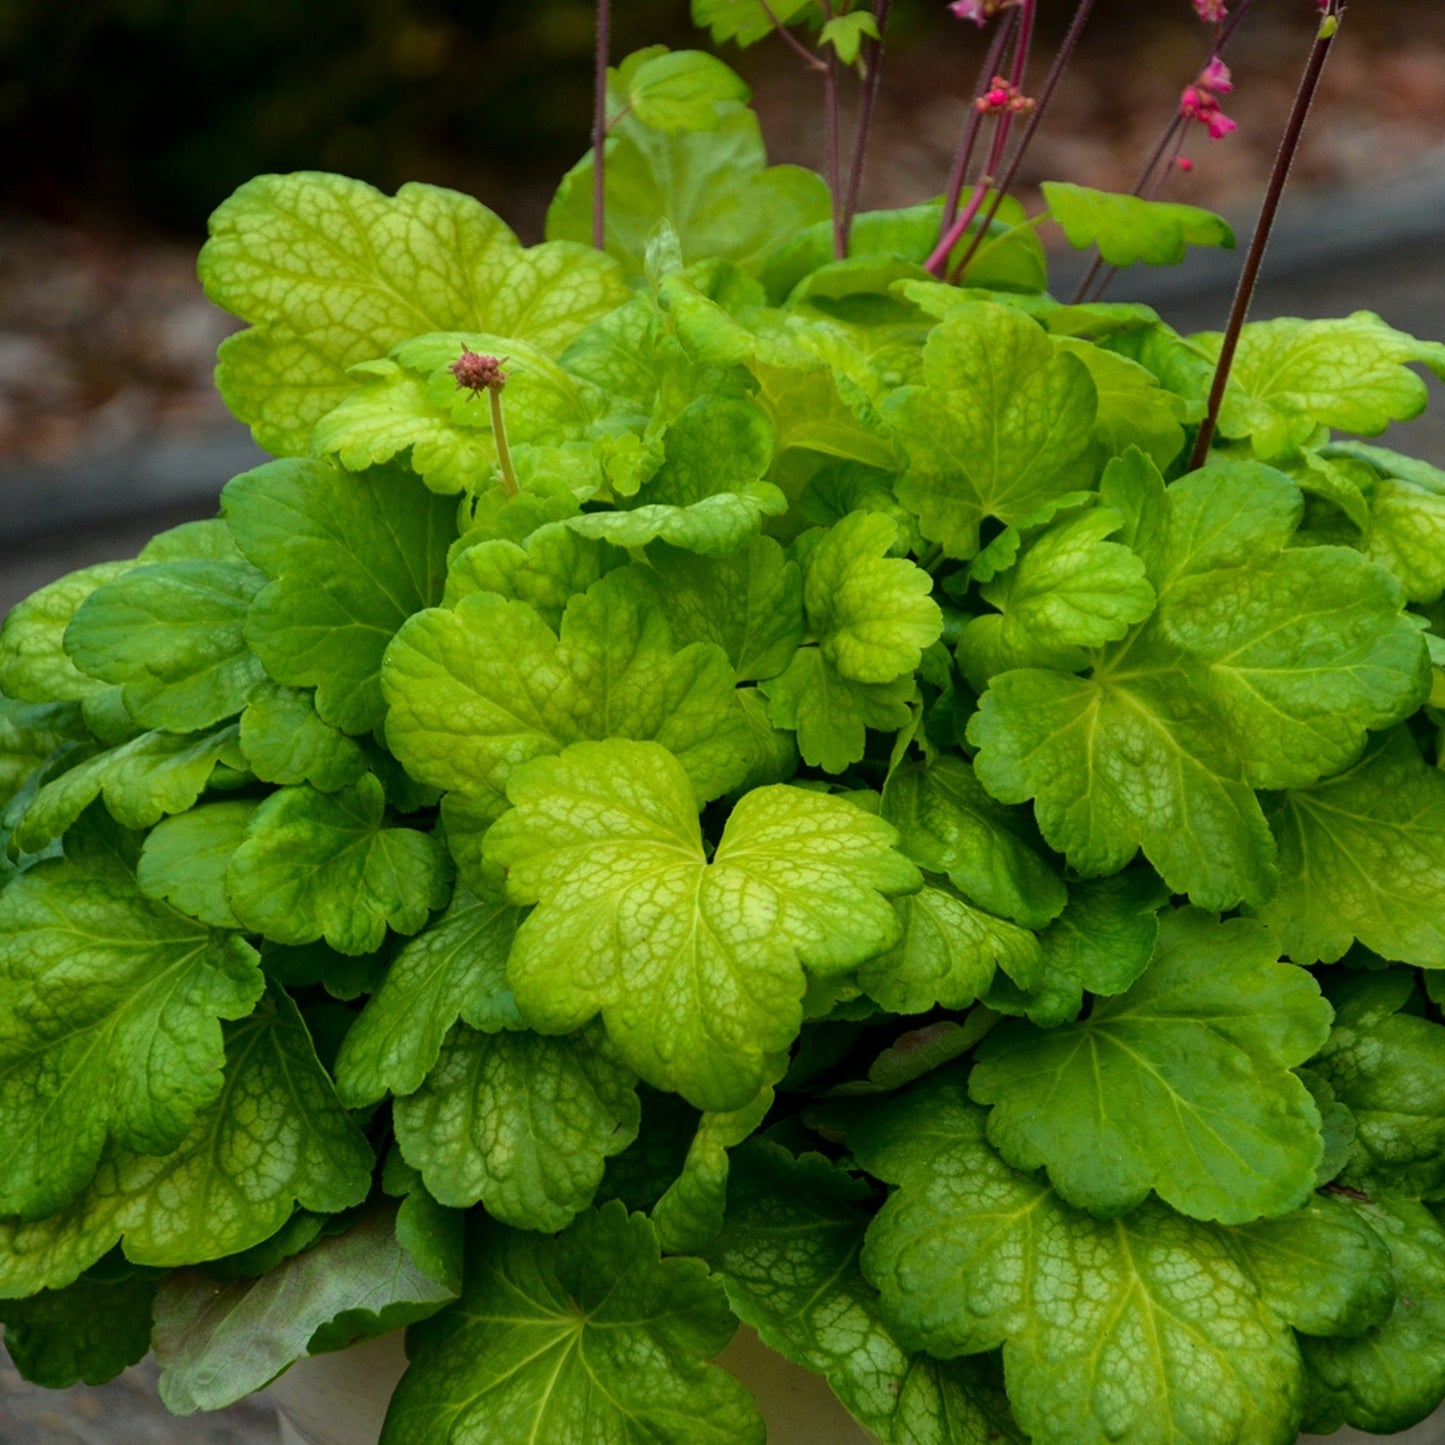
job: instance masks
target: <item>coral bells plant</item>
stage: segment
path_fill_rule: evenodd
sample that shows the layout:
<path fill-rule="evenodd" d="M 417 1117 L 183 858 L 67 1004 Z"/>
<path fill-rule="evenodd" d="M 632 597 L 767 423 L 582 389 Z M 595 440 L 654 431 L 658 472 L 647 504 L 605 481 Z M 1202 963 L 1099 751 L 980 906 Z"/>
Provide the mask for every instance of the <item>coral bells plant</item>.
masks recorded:
<path fill-rule="evenodd" d="M 161 533 L 136 558 L 83 569 L 16 606 L 0 634 L 5 852 L 0 934 L 0 1313 L 16 1363 L 43 1384 L 102 1380 L 153 1347 L 172 1410 L 212 1409 L 264 1385 L 293 1361 L 405 1325 L 410 1363 L 386 1418 L 384 1445 L 545 1441 L 757 1445 L 765 1428 L 752 1396 L 714 1360 L 741 1322 L 830 1387 L 879 1441 L 1286 1445 L 1302 1430 L 1404 1428 L 1445 1396 L 1445 780 L 1436 764 L 1445 696 L 1445 471 L 1359 438 L 1419 412 L 1445 351 L 1370 316 L 1245 321 L 1266 234 L 1339 12 L 1328 5 L 1226 330 L 1185 337 L 1147 306 L 1097 297 L 1116 269 L 1234 242 L 1222 219 L 1158 195 L 1190 116 L 1223 135 L 1224 46 L 1247 6 L 1194 3 L 1211 27 L 1190 96 L 1131 197 L 1052 182 L 1032 217 L 1009 190 L 1089 9 L 1081 6 L 1052 67 L 1025 83 L 1034 3 L 952 5 L 987 48 L 944 199 L 868 214 L 855 204 L 890 12 L 822 0 L 694 0 L 719 43 L 781 35 L 824 102 L 823 173 L 767 164 L 744 81 L 709 52 L 641 50 L 601 69 L 597 148 L 561 181 L 542 244 L 528 248 L 476 200 L 422 184 L 389 195 L 332 174 L 260 176 L 219 207 L 199 266 L 209 295 L 249 325 L 222 346 L 217 384 L 274 459 L 226 486 L 219 517 Z M 1075 301 L 1049 293 L 1042 221 L 1098 258 Z"/>

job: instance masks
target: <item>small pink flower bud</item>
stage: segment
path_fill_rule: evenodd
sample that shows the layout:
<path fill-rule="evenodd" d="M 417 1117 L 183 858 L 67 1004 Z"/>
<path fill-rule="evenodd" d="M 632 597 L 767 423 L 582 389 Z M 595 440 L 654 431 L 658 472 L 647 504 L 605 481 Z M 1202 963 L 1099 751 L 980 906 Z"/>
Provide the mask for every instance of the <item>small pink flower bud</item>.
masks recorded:
<path fill-rule="evenodd" d="M 1233 89 L 1230 70 L 1217 54 L 1210 61 L 1199 75 L 1196 84 L 1209 90 L 1222 94 L 1229 94 Z"/>
<path fill-rule="evenodd" d="M 1181 155 L 1175 158 L 1175 165 L 1181 172 L 1186 174 L 1190 172 L 1194 169 L 1194 161 L 1188 156 Z"/>
<path fill-rule="evenodd" d="M 994 76 L 987 91 L 975 101 L 976 109 L 983 114 L 994 114 L 1004 112 L 1020 113 L 1030 110 L 1035 106 L 1034 100 L 1021 94 L 1017 86 L 1000 76 Z"/>
<path fill-rule="evenodd" d="M 447 368 L 455 376 L 458 389 L 467 389 L 477 394 L 483 391 L 502 392 L 506 382 L 506 373 L 501 370 L 503 358 L 475 353 L 464 346 L 461 356 Z"/>
<path fill-rule="evenodd" d="M 1191 0 L 1195 10 L 1201 21 L 1212 24 L 1220 24 L 1224 19 L 1227 13 L 1224 0 Z"/>
<path fill-rule="evenodd" d="M 1197 121 L 1206 126 L 1211 139 L 1218 140 L 1237 129 L 1236 123 L 1222 113 L 1216 91 L 1228 92 L 1233 88 L 1227 66 L 1216 56 L 1209 63 L 1192 84 L 1182 89 L 1180 101 L 1180 113 L 1185 119 Z"/>
<path fill-rule="evenodd" d="M 1020 4 L 1022 0 L 951 0 L 947 8 L 958 18 L 972 21 L 981 27 L 993 16 L 1004 10 Z"/>

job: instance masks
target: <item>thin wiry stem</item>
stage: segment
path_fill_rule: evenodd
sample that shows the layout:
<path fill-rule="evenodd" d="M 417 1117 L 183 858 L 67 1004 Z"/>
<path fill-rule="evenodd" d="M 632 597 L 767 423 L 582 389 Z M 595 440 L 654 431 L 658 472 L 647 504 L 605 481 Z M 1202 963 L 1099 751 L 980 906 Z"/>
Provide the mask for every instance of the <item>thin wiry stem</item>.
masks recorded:
<path fill-rule="evenodd" d="M 925 269 L 936 275 L 943 274 L 949 255 L 977 217 L 992 185 L 992 178 L 986 175 L 981 177 L 973 189 L 968 202 L 925 262 Z"/>
<path fill-rule="evenodd" d="M 519 485 L 509 445 L 500 391 L 494 388 L 488 388 L 494 442 L 497 450 L 501 486 L 508 496 L 516 496 L 519 491 Z"/>
<path fill-rule="evenodd" d="M 1186 122 L 1181 114 L 1175 113 L 1138 176 L 1130 194 L 1144 196 L 1152 184 L 1158 185 L 1168 173 L 1168 166 L 1160 167 L 1167 154 L 1177 155 L 1182 145 Z M 1228 42 L 1250 10 L 1254 0 L 1241 0 L 1236 9 L 1216 31 L 1210 54 L 1214 56 L 1221 55 Z M 1083 300 L 1103 265 L 1102 256 L 1096 255 L 1071 299 L 1076 304 Z M 1108 288 L 1117 269 L 1110 267 L 1091 299 L 1098 300 Z"/>
<path fill-rule="evenodd" d="M 826 64 L 820 57 L 803 45 L 780 19 L 767 0 L 757 0 L 763 11 L 775 30 L 808 67 L 817 71 L 826 70 Z"/>
<path fill-rule="evenodd" d="M 1342 12 L 1341 0 L 1329 0 L 1304 72 L 1277 156 L 1235 295 L 1212 382 L 1206 412 L 1188 465 L 1191 471 L 1203 465 L 1209 453 L 1235 352 L 1259 275 L 1269 237 L 1297 148 Z"/>
<path fill-rule="evenodd" d="M 950 174 L 940 225 L 940 241 L 946 235 L 955 222 L 968 168 L 984 116 L 975 104 L 985 93 L 1001 65 L 1004 51 L 1017 25 L 1018 12 L 1010 9 L 998 25 L 985 57 L 978 81 L 970 98 L 967 118 Z"/>
<path fill-rule="evenodd" d="M 1024 0 L 1020 8 L 1019 33 L 1012 52 L 1009 80 L 1016 92 L 1022 92 L 1027 66 L 1031 51 L 1035 18 L 1036 0 Z M 987 168 L 989 174 L 996 175 L 1001 165 L 1014 119 L 1014 112 L 1006 109 L 1000 116 L 991 147 Z"/>
<path fill-rule="evenodd" d="M 868 41 L 865 51 L 865 72 L 843 211 L 843 240 L 845 252 L 857 208 L 867 146 L 880 79 L 884 38 L 893 0 L 874 0 L 873 15 L 879 39 Z"/>
<path fill-rule="evenodd" d="M 826 173 L 832 200 L 832 211 L 835 259 L 846 258 L 847 244 L 844 214 L 845 199 L 843 192 L 841 154 L 841 124 L 839 82 L 840 63 L 836 48 L 829 45 L 824 74 L 825 89 Z M 830 0 L 820 0 L 825 19 L 831 22 L 833 15 Z"/>
<path fill-rule="evenodd" d="M 593 188 L 593 245 L 601 251 L 605 246 L 605 144 L 607 128 L 607 75 L 610 44 L 610 0 L 598 0 L 597 13 L 593 142 L 594 181 Z"/>
<path fill-rule="evenodd" d="M 1072 56 L 1092 8 L 1093 0 L 1079 0 L 1074 16 L 1050 67 L 1026 126 L 1007 168 L 998 183 L 997 192 L 986 216 L 977 229 L 968 249 L 953 269 L 960 277 L 976 253 L 1016 177 L 1022 161 L 1042 121 L 1043 117 Z"/>

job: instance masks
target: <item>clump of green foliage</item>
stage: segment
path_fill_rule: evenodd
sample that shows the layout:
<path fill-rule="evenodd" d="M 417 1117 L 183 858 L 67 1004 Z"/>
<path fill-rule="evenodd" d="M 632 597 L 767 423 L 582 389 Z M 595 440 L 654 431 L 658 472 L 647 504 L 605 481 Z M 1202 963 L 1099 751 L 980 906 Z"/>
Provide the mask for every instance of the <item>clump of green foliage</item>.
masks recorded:
<path fill-rule="evenodd" d="M 824 181 L 766 161 L 742 80 L 707 54 L 643 51 L 612 72 L 605 252 L 591 248 L 592 160 L 562 181 L 544 244 L 529 248 L 471 198 L 416 184 L 394 196 L 324 173 L 259 177 L 219 208 L 200 266 L 210 296 L 250 325 L 222 346 L 219 387 L 275 459 L 227 486 L 219 518 L 163 532 L 138 557 L 69 575 L 14 608 L 0 637 L 0 782 L 7 797 L 0 949 L 0 1316 L 20 1368 L 48 1385 L 106 1378 L 154 1345 L 173 1410 L 218 1408 L 308 1354 L 412 1325 L 384 1445 L 507 1440 L 760 1443 L 755 1402 L 713 1359 L 744 1320 L 891 1444 L 1292 1441 L 1300 1428 L 1401 1428 L 1445 1394 L 1445 776 L 1435 764 L 1445 692 L 1445 472 L 1335 432 L 1374 434 L 1426 405 L 1419 361 L 1445 376 L 1445 351 L 1366 315 L 1246 326 L 1205 465 L 1188 469 L 1222 338 L 1181 335 L 1144 305 L 1054 300 L 1035 224 L 1011 201 L 974 234 L 957 285 L 928 271 L 943 205 L 859 215 L 840 259 Z M 1070 239 L 1124 265 L 1233 239 L 1206 211 L 1056 185 L 1047 199 Z"/>

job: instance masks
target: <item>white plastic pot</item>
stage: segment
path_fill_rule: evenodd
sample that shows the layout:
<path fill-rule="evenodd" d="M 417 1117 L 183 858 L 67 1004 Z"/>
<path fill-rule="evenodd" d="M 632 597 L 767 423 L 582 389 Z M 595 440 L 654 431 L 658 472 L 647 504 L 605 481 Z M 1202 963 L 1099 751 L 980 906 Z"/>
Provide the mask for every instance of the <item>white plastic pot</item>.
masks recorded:
<path fill-rule="evenodd" d="M 281 1445 L 377 1445 L 389 1399 L 406 1365 L 401 1331 L 345 1350 L 300 1361 L 269 1388 L 281 1416 Z M 768 1349 L 745 1325 L 718 1360 L 754 1392 L 768 1427 L 768 1445 L 876 1445 L 876 1438 L 858 1426 L 841 1406 L 822 1378 L 806 1371 Z M 1410 1430 L 1391 1436 L 1377 1436 L 1346 1428 L 1329 1437 L 1301 1436 L 1300 1445 L 1317 1440 L 1332 1445 L 1445 1445 L 1445 1412 L 1444 1408 Z"/>
<path fill-rule="evenodd" d="M 269 1388 L 281 1417 L 281 1445 L 376 1445 L 391 1395 L 406 1365 L 401 1331 L 345 1350 L 300 1361 Z M 802 1369 L 765 1347 L 750 1328 L 742 1327 L 718 1361 L 746 1384 L 757 1398 L 768 1427 L 769 1445 L 876 1445 L 875 1438 L 852 1420 L 822 1378 Z"/>

